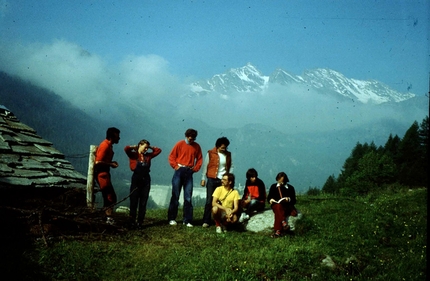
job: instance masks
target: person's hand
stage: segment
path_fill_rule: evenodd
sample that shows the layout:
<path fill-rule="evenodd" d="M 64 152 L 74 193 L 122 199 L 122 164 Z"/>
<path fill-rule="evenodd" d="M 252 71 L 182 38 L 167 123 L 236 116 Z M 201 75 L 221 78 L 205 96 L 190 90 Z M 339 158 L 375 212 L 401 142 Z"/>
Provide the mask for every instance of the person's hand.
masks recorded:
<path fill-rule="evenodd" d="M 120 165 L 115 161 L 112 161 L 114 162 L 111 162 L 111 166 L 112 168 L 116 168 Z"/>
<path fill-rule="evenodd" d="M 205 185 L 205 180 L 201 180 L 200 186 L 201 185 L 203 188 Z"/>

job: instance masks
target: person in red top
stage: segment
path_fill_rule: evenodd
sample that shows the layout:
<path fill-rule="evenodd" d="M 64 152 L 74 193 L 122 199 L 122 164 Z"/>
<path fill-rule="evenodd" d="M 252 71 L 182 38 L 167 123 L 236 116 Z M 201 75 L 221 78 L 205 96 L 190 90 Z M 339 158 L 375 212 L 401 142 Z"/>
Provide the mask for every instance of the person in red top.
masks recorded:
<path fill-rule="evenodd" d="M 117 168 L 119 164 L 115 161 L 113 161 L 114 152 L 113 149 L 113 144 L 117 144 L 120 139 L 120 130 L 114 127 L 109 127 L 106 132 L 106 139 L 101 142 L 96 151 L 95 162 L 94 168 L 95 178 L 100 188 L 102 194 L 103 200 L 103 204 L 107 218 L 106 223 L 113 224 L 114 222 L 112 218 L 113 208 L 117 201 L 117 197 L 111 181 L 110 168 Z"/>
<path fill-rule="evenodd" d="M 143 227 L 143 223 L 146 213 L 146 208 L 151 185 L 150 169 L 151 163 L 151 159 L 157 156 L 161 153 L 161 149 L 150 145 L 149 141 L 145 140 L 141 140 L 138 145 L 130 146 L 126 146 L 124 150 L 128 157 L 130 168 L 133 172 L 130 188 L 130 215 L 131 225 L 134 227 L 136 223 L 136 215 L 137 217 L 137 228 L 139 229 Z M 152 152 L 147 152 L 149 148 Z"/>
<path fill-rule="evenodd" d="M 263 211 L 265 207 L 266 195 L 266 190 L 264 182 L 258 177 L 258 172 L 253 168 L 249 168 L 246 174 L 246 178 L 247 178 L 242 199 L 242 208 L 246 209 L 246 211 L 242 213 L 239 222 L 243 222 L 245 220 L 249 219 L 249 216 L 255 211 Z"/>
<path fill-rule="evenodd" d="M 183 223 L 183 224 L 189 227 L 194 226 L 191 224 L 193 217 L 192 195 L 193 189 L 193 174 L 199 171 L 202 165 L 202 153 L 200 145 L 195 142 L 197 135 L 197 131 L 193 129 L 188 129 L 185 133 L 185 140 L 178 141 L 170 152 L 168 159 L 170 165 L 175 171 L 172 180 L 172 195 L 170 201 L 168 212 L 169 225 L 177 225 L 176 220 L 179 204 L 179 198 L 182 186 L 184 190 Z"/>

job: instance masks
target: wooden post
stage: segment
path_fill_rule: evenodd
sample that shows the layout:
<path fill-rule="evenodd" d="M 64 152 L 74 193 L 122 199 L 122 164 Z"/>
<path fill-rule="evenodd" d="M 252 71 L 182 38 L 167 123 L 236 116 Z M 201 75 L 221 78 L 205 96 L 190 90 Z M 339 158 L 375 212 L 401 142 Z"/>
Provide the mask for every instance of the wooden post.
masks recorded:
<path fill-rule="evenodd" d="M 94 192 L 94 173 L 95 153 L 98 147 L 95 145 L 90 145 L 89 162 L 88 166 L 87 183 L 87 206 L 90 208 L 94 208 L 94 203 L 93 198 Z"/>

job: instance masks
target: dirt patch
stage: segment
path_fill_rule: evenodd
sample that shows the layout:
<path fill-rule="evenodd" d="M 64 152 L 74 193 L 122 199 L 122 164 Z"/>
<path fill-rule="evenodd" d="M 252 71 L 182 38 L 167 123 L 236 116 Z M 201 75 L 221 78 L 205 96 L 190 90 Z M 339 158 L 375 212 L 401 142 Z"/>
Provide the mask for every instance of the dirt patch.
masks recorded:
<path fill-rule="evenodd" d="M 86 191 L 78 188 L 73 189 L 69 188 L 55 187 L 33 189 L 26 187 L 21 188 L 17 187 L 9 188 L 0 187 L 0 222 L 4 230 L 3 236 L 7 236 L 9 240 L 21 239 L 24 237 L 32 239 L 41 239 L 47 246 L 51 240 L 71 238 L 77 238 L 93 234 L 108 235 L 124 233 L 127 229 L 128 218 L 123 215 L 115 215 L 115 225 L 107 225 L 103 210 L 97 210 L 91 209 L 86 206 Z"/>

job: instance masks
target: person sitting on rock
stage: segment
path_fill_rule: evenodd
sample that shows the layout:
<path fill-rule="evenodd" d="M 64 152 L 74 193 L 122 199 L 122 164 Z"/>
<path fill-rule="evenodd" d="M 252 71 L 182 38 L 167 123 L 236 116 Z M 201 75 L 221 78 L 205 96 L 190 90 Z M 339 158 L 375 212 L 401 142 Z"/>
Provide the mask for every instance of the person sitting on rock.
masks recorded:
<path fill-rule="evenodd" d="M 222 177 L 221 181 L 222 185 L 216 188 L 213 194 L 212 207 L 212 212 L 213 218 L 215 222 L 216 228 L 216 232 L 219 233 L 226 232 L 228 227 L 238 222 L 238 214 L 240 210 L 239 206 L 239 202 L 240 196 L 237 190 L 234 189 L 235 179 L 234 174 L 230 173 L 225 173 Z"/>
<path fill-rule="evenodd" d="M 288 224 L 288 219 L 290 215 L 297 216 L 297 211 L 295 207 L 296 201 L 295 189 L 292 185 L 288 184 L 289 180 L 288 175 L 284 172 L 280 172 L 276 177 L 277 182 L 271 185 L 267 199 L 274 213 L 274 233 L 271 237 L 276 238 L 281 237 L 283 233 L 287 232 L 290 228 Z"/>
<path fill-rule="evenodd" d="M 242 208 L 245 210 L 240 217 L 239 222 L 243 223 L 242 222 L 249 219 L 250 215 L 252 215 L 255 211 L 259 212 L 264 210 L 265 208 L 266 194 L 266 190 L 264 182 L 258 177 L 258 172 L 254 168 L 250 168 L 246 173 L 246 181 L 244 191 L 241 202 Z"/>

